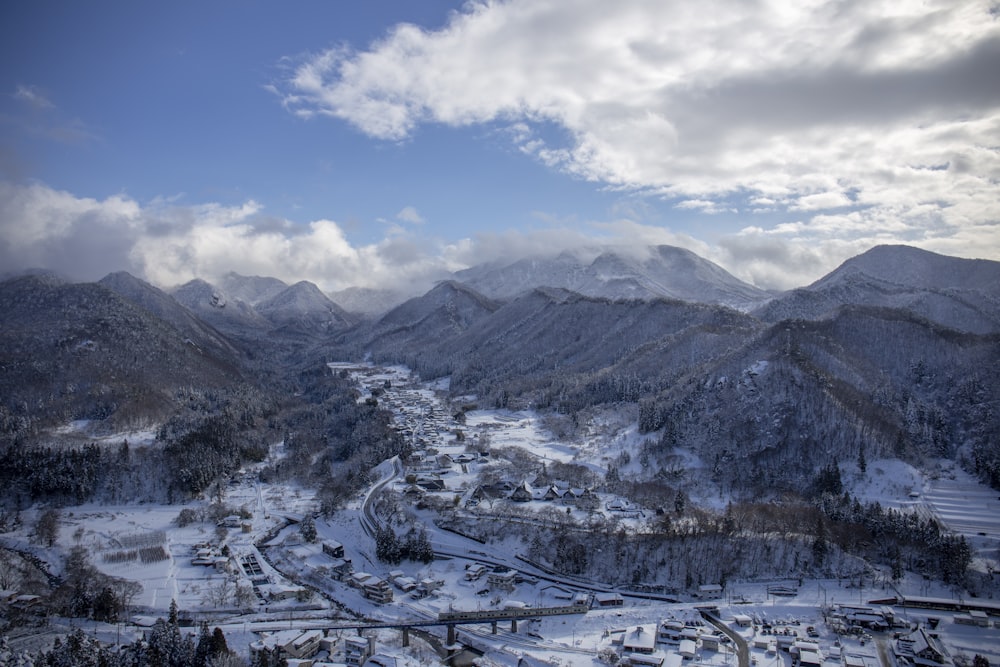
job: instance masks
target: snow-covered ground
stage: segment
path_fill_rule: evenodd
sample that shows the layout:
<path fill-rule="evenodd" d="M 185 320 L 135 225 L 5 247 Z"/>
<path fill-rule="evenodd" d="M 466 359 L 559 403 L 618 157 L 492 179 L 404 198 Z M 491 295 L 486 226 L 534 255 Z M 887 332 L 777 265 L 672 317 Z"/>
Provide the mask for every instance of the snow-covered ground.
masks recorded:
<path fill-rule="evenodd" d="M 514 603 L 535 607 L 563 606 L 578 592 L 594 593 L 601 586 L 547 575 L 519 558 L 520 543 L 512 538 L 485 545 L 436 527 L 434 510 L 407 508 L 413 521 L 422 522 L 436 551 L 451 554 L 427 564 L 405 561 L 398 565 L 383 564 L 374 555 L 374 542 L 363 527 L 364 499 L 358 498 L 333 519 L 317 521 L 318 542 L 303 544 L 297 522 L 317 507 L 312 492 L 292 486 L 261 484 L 251 468 L 225 489 L 223 502 L 244 516 L 227 527 L 202 519 L 180 528 L 175 521 L 183 508 L 203 513 L 209 501 L 167 506 L 83 506 L 64 510 L 57 547 L 64 553 L 77 544 L 86 548 L 101 572 L 142 583 L 142 591 L 133 602 L 136 617 L 164 616 L 172 600 L 184 611 L 208 618 L 225 630 L 231 647 L 242 651 L 264 631 L 332 627 L 351 616 L 390 621 L 435 619 L 441 611 L 501 609 Z M 860 638 L 837 637 L 823 619 L 823 611 L 835 603 L 858 604 L 896 594 L 891 588 L 857 588 L 853 581 L 778 582 L 795 591 L 791 597 L 770 596 L 767 583 L 731 583 L 720 600 L 701 599 L 679 604 L 623 593 L 623 606 L 519 622 L 515 632 L 510 624 L 461 626 L 458 634 L 485 652 L 495 664 L 515 664 L 522 653 L 564 665 L 598 665 L 597 653 L 638 626 L 654 627 L 666 619 L 694 620 L 697 604 L 717 604 L 723 619 L 732 622 L 736 613 L 785 622 L 790 631 L 801 632 L 813 625 L 828 657 L 838 651 L 863 656 L 874 666 L 890 635 L 862 644 Z M 543 461 L 573 462 L 601 471 L 623 451 L 634 451 L 641 439 L 631 419 L 597 414 L 588 436 L 580 442 L 561 441 L 546 429 L 541 418 L 530 411 L 468 410 L 459 425 L 441 394 L 447 385 L 419 383 L 403 367 L 379 368 L 345 364 L 334 369 L 348 369 L 365 388 L 392 386 L 380 400 L 394 411 L 417 448 L 459 457 L 476 438 L 488 437 L 491 448 L 519 447 Z M 844 483 L 860 500 L 933 513 L 950 528 L 965 534 L 982 554 L 994 559 L 1000 530 L 1000 502 L 994 493 L 957 469 L 946 469 L 933 480 L 898 460 L 870 461 L 864 474 L 855 469 L 844 470 Z M 414 581 L 437 581 L 431 594 L 419 596 L 394 588 L 394 602 L 380 605 L 363 597 L 359 590 L 329 576 L 334 560 L 322 551 L 322 542 L 340 542 L 355 569 L 388 579 L 397 570 Z M 911 621 L 938 617 L 941 640 L 954 655 L 982 653 L 995 665 L 1000 659 L 1000 630 L 957 625 L 951 612 L 903 611 Z M 222 586 L 248 583 L 251 575 L 240 565 L 250 555 L 259 567 L 258 581 L 295 589 L 303 581 L 322 594 L 282 600 L 223 601 Z M 446 487 L 439 497 L 467 499 L 485 462 L 476 459 L 437 468 Z M 465 575 L 475 564 L 518 568 L 523 574 L 507 591 Z M 191 562 L 205 545 L 234 554 L 228 573 Z M 698 648 L 694 660 L 701 665 L 736 665 L 732 651 L 723 646 L 718 649 Z M 912 578 L 897 588 L 904 593 L 953 597 L 954 592 Z M 792 667 L 789 656 L 753 649 L 759 667 Z M 388 465 L 383 469 L 389 488 L 403 494 L 410 485 Z M 402 652 L 398 631 L 380 630 L 378 644 Z M 146 559 L 121 554 L 141 548 L 162 547 L 163 557 Z M 665 656 L 678 655 L 678 645 L 667 643 L 655 646 Z M 677 466 L 698 466 L 697 458 L 680 452 Z M 20 547 L 30 542 L 26 533 L 4 537 Z M 417 640 L 410 653 L 428 656 L 427 647 Z M 102 639 L 120 628 L 94 626 Z M 739 631 L 752 641 L 752 628 Z M 271 456 L 281 456 L 280 442 Z M 598 511 L 607 512 L 605 497 Z M 45 558 L 55 554 L 37 550 Z"/>

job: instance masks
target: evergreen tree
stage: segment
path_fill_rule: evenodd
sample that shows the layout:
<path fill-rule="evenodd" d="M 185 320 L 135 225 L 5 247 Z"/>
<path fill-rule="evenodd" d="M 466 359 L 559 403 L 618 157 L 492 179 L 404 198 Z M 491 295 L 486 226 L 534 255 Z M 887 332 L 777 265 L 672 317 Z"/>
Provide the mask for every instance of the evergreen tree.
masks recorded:
<path fill-rule="evenodd" d="M 300 525 L 300 532 L 302 539 L 309 543 L 315 543 L 317 539 L 317 531 L 314 518 L 308 513 L 304 518 Z"/>
<path fill-rule="evenodd" d="M 825 562 L 829 550 L 829 546 L 827 539 L 826 529 L 822 517 L 818 517 L 817 524 L 812 549 L 813 564 L 815 568 L 822 568 Z"/>
<path fill-rule="evenodd" d="M 378 528 L 375 538 L 376 542 L 376 557 L 382 561 L 391 564 L 398 564 L 402 558 L 402 549 L 399 541 L 393 530 L 387 526 Z"/>

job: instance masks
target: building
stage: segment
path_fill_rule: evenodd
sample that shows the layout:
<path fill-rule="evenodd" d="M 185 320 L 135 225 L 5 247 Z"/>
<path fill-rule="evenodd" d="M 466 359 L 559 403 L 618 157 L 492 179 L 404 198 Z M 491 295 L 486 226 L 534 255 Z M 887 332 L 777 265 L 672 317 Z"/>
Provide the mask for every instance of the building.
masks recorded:
<path fill-rule="evenodd" d="M 393 592 L 388 582 L 376 576 L 370 576 L 361 585 L 362 594 L 368 599 L 380 603 L 387 603 L 393 601 Z"/>
<path fill-rule="evenodd" d="M 333 540 L 327 540 L 322 543 L 322 549 L 323 553 L 335 559 L 345 559 L 345 551 L 342 544 Z"/>
<path fill-rule="evenodd" d="M 517 574 L 514 570 L 504 569 L 491 571 L 487 576 L 487 581 L 489 586 L 506 590 L 512 590 L 515 585 L 515 581 Z"/>
<path fill-rule="evenodd" d="M 309 659 L 316 655 L 325 636 L 321 630 L 311 630 L 307 631 L 295 630 L 287 630 L 264 636 L 250 645 L 251 655 L 263 653 L 274 655 L 288 659 Z"/>
<path fill-rule="evenodd" d="M 366 637 L 355 636 L 344 639 L 344 663 L 352 667 L 361 667 L 375 652 L 375 641 L 374 637 Z"/>
<path fill-rule="evenodd" d="M 946 663 L 946 655 L 936 637 L 929 633 L 921 626 L 911 633 L 898 639 L 895 649 L 897 660 L 901 663 L 906 663 L 923 667 L 935 667 Z"/>
<path fill-rule="evenodd" d="M 624 602 L 623 598 L 619 593 L 613 592 L 600 592 L 595 594 L 594 598 L 595 604 L 599 607 L 608 607 L 623 606 Z"/>
<path fill-rule="evenodd" d="M 655 649 L 657 635 L 654 628 L 656 626 L 648 625 L 649 626 L 638 625 L 627 630 L 622 641 L 623 650 L 633 653 L 648 654 L 652 654 Z"/>

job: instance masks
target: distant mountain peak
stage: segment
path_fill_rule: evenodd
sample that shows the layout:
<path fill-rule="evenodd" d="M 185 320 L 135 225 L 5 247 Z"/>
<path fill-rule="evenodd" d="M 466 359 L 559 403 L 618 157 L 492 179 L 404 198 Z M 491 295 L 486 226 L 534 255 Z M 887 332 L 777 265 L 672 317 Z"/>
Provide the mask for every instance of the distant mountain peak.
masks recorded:
<path fill-rule="evenodd" d="M 1000 262 L 951 257 L 908 246 L 882 245 L 847 260 L 833 271 L 807 287 L 787 292 L 754 312 L 761 320 L 773 322 L 784 319 L 814 319 L 831 314 L 838 309 L 852 305 L 904 310 L 938 324 L 957 330 L 978 333 L 1000 332 Z"/>
<path fill-rule="evenodd" d="M 717 265 L 683 248 L 664 245 L 638 248 L 608 247 L 584 247 L 546 258 L 538 257 L 526 258 L 505 264 L 496 262 L 456 272 L 455 278 L 491 298 L 509 299 L 539 287 L 561 288 L 592 297 L 647 300 L 666 297 L 686 301 L 728 306 L 742 310 L 747 310 L 769 299 L 769 294 L 736 278 Z"/>
<path fill-rule="evenodd" d="M 947 256 L 908 245 L 879 245 L 857 256 L 850 258 L 829 274 L 812 284 L 809 288 L 823 287 L 857 274 L 861 274 L 886 282 L 911 288 L 930 289 L 972 289 L 1000 295 L 1000 262 L 978 259 L 969 259 Z"/>

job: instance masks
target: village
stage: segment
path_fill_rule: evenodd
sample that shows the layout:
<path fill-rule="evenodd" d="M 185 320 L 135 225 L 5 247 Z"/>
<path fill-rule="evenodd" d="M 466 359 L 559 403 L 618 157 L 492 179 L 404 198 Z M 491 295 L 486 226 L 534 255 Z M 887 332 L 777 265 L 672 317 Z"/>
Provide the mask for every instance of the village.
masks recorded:
<path fill-rule="evenodd" d="M 342 665 L 405 666 L 431 663 L 501 665 L 648 665 L 674 667 L 932 667 L 971 664 L 975 654 L 1000 663 L 1000 605 L 984 600 L 956 600 L 943 588 L 938 597 L 908 598 L 887 586 L 845 580 L 707 583 L 690 590 L 635 590 L 561 575 L 524 557 L 511 543 L 487 544 L 434 523 L 440 511 L 487 523 L 496 511 L 508 519 L 545 523 L 566 516 L 583 522 L 596 513 L 636 526 L 655 518 L 655 512 L 569 479 L 482 475 L 505 447 L 521 447 L 550 464 L 575 462 L 574 450 L 546 435 L 532 414 L 470 409 L 452 412 L 431 386 L 411 377 L 405 368 L 334 364 L 333 369 L 350 372 L 362 389 L 360 401 L 374 398 L 394 413 L 398 430 L 413 443 L 410 457 L 386 461 L 372 473 L 374 482 L 364 496 L 330 519 L 317 518 L 314 494 L 308 490 L 265 484 L 249 469 L 219 492 L 229 513 L 211 518 L 204 506 L 189 506 L 191 522 L 181 525 L 176 506 L 133 508 L 83 507 L 64 516 L 60 539 L 88 547 L 99 570 L 142 583 L 127 619 L 114 626 L 95 624 L 93 634 L 109 638 L 142 633 L 174 601 L 191 632 L 203 621 L 219 627 L 255 661 L 284 659 L 291 667 Z M 376 534 L 399 519 L 422 530 L 432 554 L 426 559 L 386 563 L 376 555 Z M 18 591 L 4 591 L 2 599 L 10 611 L 29 615 L 37 600 Z"/>

